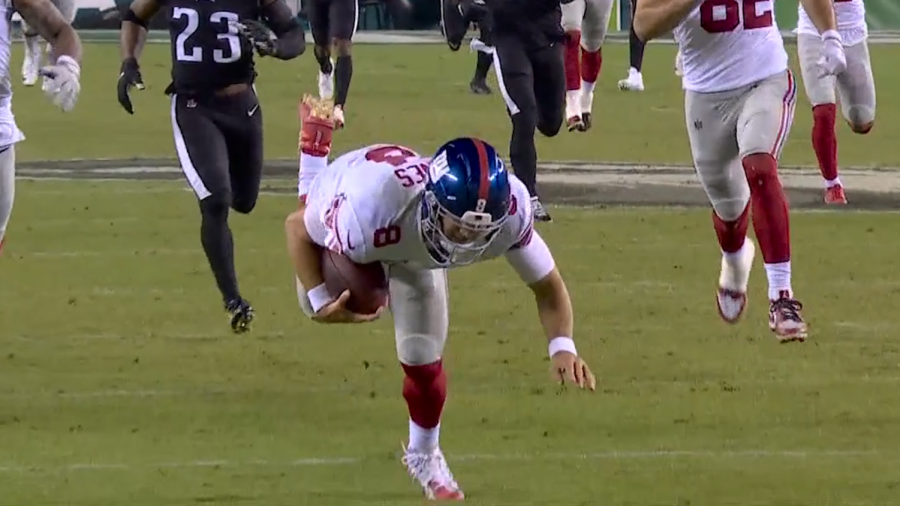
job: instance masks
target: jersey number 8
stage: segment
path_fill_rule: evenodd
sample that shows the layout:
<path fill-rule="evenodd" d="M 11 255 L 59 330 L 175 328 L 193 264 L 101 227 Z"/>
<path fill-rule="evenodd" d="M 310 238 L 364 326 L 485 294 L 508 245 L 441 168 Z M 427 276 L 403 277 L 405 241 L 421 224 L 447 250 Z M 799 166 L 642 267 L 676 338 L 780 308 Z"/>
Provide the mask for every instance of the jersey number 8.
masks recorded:
<path fill-rule="evenodd" d="M 229 50 L 220 49 L 213 50 L 212 58 L 215 63 L 225 64 L 235 62 L 241 59 L 242 53 L 240 36 L 236 25 L 240 20 L 237 14 L 230 12 L 215 12 L 210 15 L 209 22 L 215 25 L 224 25 L 227 31 L 217 34 L 217 40 L 226 42 Z M 173 9 L 172 19 L 186 19 L 186 24 L 184 29 L 176 38 L 175 44 L 177 61 L 186 62 L 202 62 L 204 58 L 202 46 L 194 46 L 188 49 L 188 39 L 195 34 L 200 25 L 200 15 L 195 9 L 177 7 Z"/>
<path fill-rule="evenodd" d="M 749 30 L 772 27 L 774 23 L 773 14 L 771 9 L 761 13 L 757 11 L 757 4 L 768 3 L 757 0 L 706 0 L 700 6 L 700 25 L 709 33 L 725 33 L 735 31 L 742 23 L 745 30 Z"/>

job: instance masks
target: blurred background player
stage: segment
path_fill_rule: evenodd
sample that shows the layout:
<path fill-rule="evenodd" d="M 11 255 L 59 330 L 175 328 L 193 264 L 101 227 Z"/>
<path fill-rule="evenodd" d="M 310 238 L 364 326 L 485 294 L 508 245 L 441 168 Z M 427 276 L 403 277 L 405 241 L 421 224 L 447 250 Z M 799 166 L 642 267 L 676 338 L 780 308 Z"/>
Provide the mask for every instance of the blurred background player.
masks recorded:
<path fill-rule="evenodd" d="M 682 56 L 685 120 L 695 168 L 713 209 L 713 224 L 722 253 L 720 275 L 716 297 L 718 313 L 726 323 L 737 323 L 747 306 L 747 289 L 756 249 L 747 236 L 750 212 L 768 277 L 769 326 L 780 342 L 806 340 L 808 327 L 801 314 L 802 304 L 794 297 L 791 281 L 791 247 L 788 203 L 778 175 L 778 160 L 791 127 L 796 103 L 796 83 L 788 66 L 788 57 L 776 22 L 773 4 L 764 0 L 743 9 L 716 9 L 720 0 L 640 0 L 635 15 L 635 33 L 646 41 L 672 31 Z M 835 39 L 837 32 L 831 0 L 803 0 L 823 40 L 819 54 L 819 72 L 832 75 L 842 73 L 846 65 L 843 49 Z"/>
<path fill-rule="evenodd" d="M 464 494 L 450 470 L 440 447 L 441 420 L 447 392 L 447 379 L 442 360 L 449 329 L 447 270 L 503 256 L 533 293 L 555 374 L 561 381 L 594 391 L 596 381 L 586 363 L 578 357 L 573 336 L 574 315 L 566 285 L 545 242 L 534 229 L 530 205 L 519 205 L 530 198 L 524 184 L 508 172 L 493 147 L 475 138 L 458 138 L 442 145 L 430 159 L 399 145 L 381 144 L 351 151 L 328 163 L 332 123 L 327 115 L 331 107 L 313 99 L 304 99 L 301 109 L 300 177 L 298 188 L 307 203 L 287 218 L 285 225 L 289 253 L 295 270 L 299 303 L 305 314 L 320 323 L 361 323 L 378 318 L 380 311 L 370 315 L 353 314 L 345 307 L 349 293 L 329 293 L 321 274 L 321 248 L 328 248 L 360 264 L 379 262 L 387 268 L 397 355 L 404 373 L 403 390 L 409 413 L 409 438 L 402 460 L 411 476 L 420 484 L 428 500 L 463 500 Z"/>
<path fill-rule="evenodd" d="M 613 0 L 565 0 L 561 2 L 562 24 L 566 37 L 565 47 L 566 109 L 566 123 L 569 131 L 588 131 L 592 125 L 592 108 L 595 85 L 601 70 L 602 62 L 601 47 L 606 35 L 613 4 Z"/>
<path fill-rule="evenodd" d="M 118 85 L 118 101 L 130 115 L 134 112 L 129 92 L 132 87 L 143 88 L 138 59 L 146 40 L 148 22 L 164 7 L 169 22 L 172 53 L 172 82 L 165 92 L 171 96 L 171 118 L 176 151 L 184 174 L 198 201 L 201 215 L 201 242 L 220 292 L 234 333 L 248 332 L 255 315 L 254 309 L 239 291 L 234 259 L 234 243 L 228 220 L 230 209 L 246 215 L 254 209 L 258 197 L 263 166 L 263 117 L 253 85 L 256 77 L 253 52 L 283 60 L 293 59 L 305 51 L 305 33 L 284 0 L 135 0 L 124 14 L 121 30 L 121 52 L 123 59 Z"/>
<path fill-rule="evenodd" d="M 332 116 L 337 129 L 345 127 L 345 108 L 353 73 L 353 66 L 351 53 L 352 43 L 359 21 L 359 7 L 358 0 L 309 0 L 304 3 L 314 42 L 314 55 L 319 65 L 318 87 L 320 98 L 334 100 L 334 110 Z"/>
<path fill-rule="evenodd" d="M 633 21 L 637 6 L 638 0 L 630 0 L 632 19 L 629 29 L 629 43 L 630 67 L 626 78 L 618 81 L 618 86 L 620 90 L 629 91 L 644 91 L 644 85 L 641 70 L 644 56 L 645 44 L 635 33 Z"/>
<path fill-rule="evenodd" d="M 473 48 L 481 46 L 491 46 L 490 12 L 484 7 L 484 0 L 441 0 L 441 27 L 448 45 L 452 51 L 458 51 L 470 26 L 474 23 L 478 28 L 480 36 L 472 41 Z M 493 56 L 488 52 L 476 50 L 476 63 L 474 75 L 470 83 L 470 90 L 476 94 L 491 94 L 492 92 L 486 81 L 488 73 L 493 63 Z M 472 4 L 480 3 L 480 8 L 472 8 Z"/>
<path fill-rule="evenodd" d="M 34 86 L 38 79 L 41 66 L 43 53 L 40 47 L 41 36 L 36 29 L 23 19 L 21 26 L 24 39 L 24 56 L 22 68 L 22 77 L 24 86 Z M 50 0 L 56 7 L 68 25 L 74 20 L 76 12 L 75 0 Z M 52 63 L 55 59 L 52 44 L 48 41 L 45 48 L 48 55 L 48 60 Z M 42 86 L 46 87 L 47 83 L 45 78 Z"/>
<path fill-rule="evenodd" d="M 799 10 L 797 49 L 805 91 L 813 110 L 812 144 L 825 184 L 824 200 L 826 204 L 847 204 L 847 199 L 838 172 L 836 124 L 836 100 L 840 99 L 842 114 L 854 133 L 867 134 L 874 125 L 876 106 L 876 91 L 867 42 L 868 33 L 863 0 L 836 0 L 834 4 L 838 30 L 847 58 L 847 70 L 836 76 L 821 75 L 817 64 L 823 43 L 818 31 L 801 4 Z"/>
<path fill-rule="evenodd" d="M 548 137 L 556 136 L 563 127 L 566 85 L 565 81 L 564 48 L 565 35 L 562 29 L 559 0 L 484 0 L 484 2 L 473 2 L 472 8 L 486 8 L 492 20 L 492 46 L 481 45 L 478 49 L 492 55 L 499 88 L 512 124 L 512 131 L 509 148 L 509 157 L 515 174 L 528 187 L 534 218 L 539 221 L 550 222 L 552 218 L 540 201 L 537 189 L 537 154 L 535 142 L 535 129 Z"/>
<path fill-rule="evenodd" d="M 0 0 L 0 71 L 0 140 L 0 252 L 2 250 L 15 196 L 15 144 L 25 139 L 24 135 L 18 128 L 12 110 L 12 86 L 10 73 L 12 34 L 11 19 L 16 10 L 32 31 L 46 40 L 55 48 L 48 67 L 34 69 L 45 77 L 43 90 L 56 106 L 67 112 L 72 110 L 76 104 L 80 91 L 80 62 L 82 51 L 80 39 L 67 18 L 48 0 Z"/>

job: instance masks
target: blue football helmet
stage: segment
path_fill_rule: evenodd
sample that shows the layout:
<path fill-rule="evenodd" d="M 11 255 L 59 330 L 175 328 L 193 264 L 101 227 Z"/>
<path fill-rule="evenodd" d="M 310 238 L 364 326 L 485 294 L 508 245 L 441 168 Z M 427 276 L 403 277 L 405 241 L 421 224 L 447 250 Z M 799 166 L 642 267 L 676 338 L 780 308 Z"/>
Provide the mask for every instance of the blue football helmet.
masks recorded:
<path fill-rule="evenodd" d="M 476 261 L 492 242 L 509 215 L 511 192 L 508 174 L 504 163 L 492 146 L 476 138 L 459 138 L 448 142 L 439 148 L 429 164 L 429 176 L 422 202 L 420 222 L 423 239 L 433 258 L 442 265 L 465 265 Z"/>

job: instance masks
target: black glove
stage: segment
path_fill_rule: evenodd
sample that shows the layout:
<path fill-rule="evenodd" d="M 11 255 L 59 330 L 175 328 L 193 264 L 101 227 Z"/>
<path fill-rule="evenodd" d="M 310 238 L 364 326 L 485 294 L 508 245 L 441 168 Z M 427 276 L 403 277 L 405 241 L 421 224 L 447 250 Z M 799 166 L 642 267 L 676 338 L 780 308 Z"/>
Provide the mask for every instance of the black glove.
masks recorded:
<path fill-rule="evenodd" d="M 270 29 L 263 23 L 257 20 L 248 19 L 237 23 L 238 30 L 251 44 L 260 56 L 274 56 L 277 50 L 275 40 L 272 36 Z"/>
<path fill-rule="evenodd" d="M 142 90 L 144 89 L 144 85 L 140 71 L 139 64 L 135 58 L 127 58 L 122 64 L 118 81 L 118 100 L 123 109 L 130 114 L 134 114 L 133 106 L 129 94 L 132 87 Z"/>

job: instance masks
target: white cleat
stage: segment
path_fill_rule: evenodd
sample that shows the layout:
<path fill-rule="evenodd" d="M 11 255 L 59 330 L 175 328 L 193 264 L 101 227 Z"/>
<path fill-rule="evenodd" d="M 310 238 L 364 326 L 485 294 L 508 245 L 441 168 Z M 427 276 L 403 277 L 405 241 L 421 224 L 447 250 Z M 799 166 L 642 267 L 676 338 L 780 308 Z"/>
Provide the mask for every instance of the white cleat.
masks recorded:
<path fill-rule="evenodd" d="M 454 501 L 463 500 L 465 496 L 455 480 L 451 472 L 444 456 L 440 449 L 436 449 L 428 453 L 421 452 L 405 447 L 402 462 L 407 468 L 409 475 L 417 481 L 422 486 L 425 497 L 429 500 L 442 501 Z"/>
<path fill-rule="evenodd" d="M 618 86 L 620 90 L 627 91 L 644 91 L 644 86 L 642 74 L 634 68 L 630 68 L 628 78 L 618 81 Z"/>
<path fill-rule="evenodd" d="M 751 239 L 746 238 L 743 248 L 738 254 L 731 256 L 722 255 L 721 270 L 716 298 L 718 311 L 722 319 L 727 323 L 733 324 L 737 322 L 745 311 L 747 304 L 747 289 L 755 255 L 755 246 Z"/>
<path fill-rule="evenodd" d="M 331 64 L 332 72 L 326 74 L 320 71 L 319 70 L 318 81 L 319 98 L 327 100 L 332 98 L 334 93 L 334 83 L 333 79 L 334 71 L 334 62 L 332 59 Z"/>

